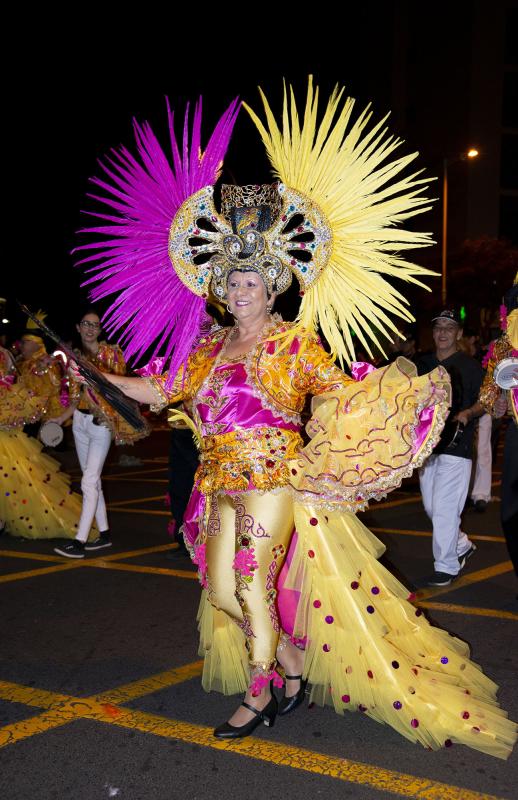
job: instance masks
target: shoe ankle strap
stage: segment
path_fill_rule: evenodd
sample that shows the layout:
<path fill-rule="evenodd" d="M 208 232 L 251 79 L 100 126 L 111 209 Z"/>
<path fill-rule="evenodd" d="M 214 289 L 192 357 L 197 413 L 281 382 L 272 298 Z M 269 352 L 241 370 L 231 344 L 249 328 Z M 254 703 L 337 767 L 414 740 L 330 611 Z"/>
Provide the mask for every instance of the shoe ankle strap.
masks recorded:
<path fill-rule="evenodd" d="M 241 705 L 252 712 L 257 716 L 261 716 L 263 710 L 259 710 L 247 703 L 248 702 L 242 701 Z"/>
<path fill-rule="evenodd" d="M 302 675 L 301 674 L 297 675 L 291 675 L 285 674 L 285 678 L 287 679 L 294 680 L 300 680 L 302 679 Z"/>

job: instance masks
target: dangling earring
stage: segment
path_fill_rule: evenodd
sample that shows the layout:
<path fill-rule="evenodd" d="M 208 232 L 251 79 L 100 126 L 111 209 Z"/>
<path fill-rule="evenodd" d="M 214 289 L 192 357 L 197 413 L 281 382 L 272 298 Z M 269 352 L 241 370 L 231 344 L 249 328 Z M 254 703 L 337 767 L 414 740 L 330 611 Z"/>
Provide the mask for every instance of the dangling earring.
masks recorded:
<path fill-rule="evenodd" d="M 272 312 L 272 306 L 268 305 L 267 304 L 266 309 L 267 314 L 271 314 Z"/>
<path fill-rule="evenodd" d="M 232 312 L 230 308 L 228 303 L 227 302 L 226 308 L 228 313 L 232 315 Z"/>

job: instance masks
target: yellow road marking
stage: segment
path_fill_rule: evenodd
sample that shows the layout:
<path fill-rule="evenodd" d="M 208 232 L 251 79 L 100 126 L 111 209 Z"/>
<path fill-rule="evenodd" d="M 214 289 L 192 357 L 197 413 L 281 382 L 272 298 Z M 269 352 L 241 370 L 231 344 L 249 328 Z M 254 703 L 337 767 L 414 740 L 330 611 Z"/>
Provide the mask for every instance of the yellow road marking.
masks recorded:
<path fill-rule="evenodd" d="M 497 797 L 364 763 L 327 755 L 283 743 L 256 738 L 245 739 L 234 742 L 215 739 L 210 728 L 123 707 L 109 701 L 110 693 L 88 698 L 74 698 L 0 682 L 0 696 L 14 701 L 32 705 L 40 704 L 49 708 L 48 713 L 0 729 L 0 747 L 12 744 L 36 733 L 40 733 L 79 718 L 92 720 L 165 738 L 178 740 L 220 751 L 229 752 L 265 763 L 283 766 L 314 774 L 324 775 L 344 782 L 369 786 L 377 790 L 417 800 L 456 800 L 461 797 L 465 800 L 499 800 Z"/>
<path fill-rule="evenodd" d="M 378 790 L 417 800 L 457 800 L 461 797 L 465 800 L 499 800 L 494 796 L 484 794 L 363 763 L 331 756 L 286 744 L 253 737 L 234 742 L 214 739 L 211 728 L 169 719 L 148 713 L 121 709 L 121 716 L 107 721 L 106 716 L 95 716 L 98 720 L 162 737 L 175 739 L 220 751 L 229 752 L 269 764 L 283 766 L 306 772 L 327 776 L 344 782 L 370 786 Z"/>
<path fill-rule="evenodd" d="M 120 571 L 161 575 L 165 575 L 190 579 L 197 580 L 197 573 L 193 571 L 178 570 L 172 569 L 147 566 L 142 566 L 130 564 L 123 564 L 115 562 L 106 563 L 101 560 L 84 562 L 84 567 L 90 567 Z"/>
<path fill-rule="evenodd" d="M 127 684 L 108 691 L 96 696 L 97 701 L 115 703 L 122 703 L 130 701 L 169 687 L 189 680 L 200 675 L 203 667 L 203 661 L 201 660 L 182 666 L 165 671 Z"/>
<path fill-rule="evenodd" d="M 377 509 L 384 509 L 419 502 L 421 501 L 421 493 L 415 493 L 411 494 L 405 493 L 407 497 L 397 500 L 385 501 L 381 501 L 378 503 L 374 502 L 370 505 L 369 509 L 371 512 Z M 501 480 L 491 482 L 491 486 L 493 487 L 501 485 Z"/>
<path fill-rule="evenodd" d="M 71 707 L 67 709 L 67 704 L 63 703 L 61 706 L 46 713 L 0 728 L 0 748 L 21 741 L 39 733 L 43 733 L 61 726 L 73 721 L 79 718 L 76 708 Z"/>
<path fill-rule="evenodd" d="M 53 556 L 51 555 L 36 553 L 6 550 L 0 550 L 0 556 L 7 557 L 11 557 L 39 561 L 61 562 L 62 560 L 60 556 L 56 555 Z"/>
<path fill-rule="evenodd" d="M 483 581 L 501 574 L 512 571 L 513 567 L 510 561 L 506 561 L 472 573 L 467 574 L 456 580 L 448 586 L 440 587 L 432 587 L 425 589 L 420 589 L 417 593 L 417 601 L 430 597 L 434 597 L 457 590 L 466 586 Z"/>
<path fill-rule="evenodd" d="M 380 509 L 384 509 L 397 506 L 420 502 L 421 500 L 421 494 L 416 494 L 414 495 L 405 497 L 399 500 L 395 500 L 386 502 L 373 503 L 369 508 L 370 512 Z"/>
<path fill-rule="evenodd" d="M 7 681 L 0 681 L 0 699 L 32 706 L 43 708 L 50 708 L 61 703 L 67 703 L 71 698 L 67 695 L 23 685 Z"/>
<path fill-rule="evenodd" d="M 395 534 L 408 535 L 420 537 L 431 537 L 433 532 L 427 531 L 404 529 L 399 529 L 379 527 L 369 527 L 370 531 L 374 533 L 380 533 Z M 470 534 L 469 536 L 470 540 L 497 542 L 505 542 L 505 538 L 501 536 L 475 535 Z"/>
<path fill-rule="evenodd" d="M 51 567 L 38 569 L 15 573 L 8 574 L 0 576 L 0 583 L 5 583 L 13 581 L 20 580 L 41 575 L 53 573 L 68 570 L 82 566 L 81 559 L 78 564 L 76 561 L 59 564 Z"/>
<path fill-rule="evenodd" d="M 0 729 L 0 748 L 66 724 L 76 719 L 88 716 L 88 712 L 98 711 L 100 705 L 103 712 L 109 714 L 108 722 L 113 722 L 113 714 L 118 712 L 111 706 L 116 702 L 126 702 L 191 679 L 202 673 L 203 661 L 198 661 L 141 679 L 97 695 L 85 698 L 77 698 L 50 691 L 29 687 L 6 681 L 0 681 L 0 699 L 36 707 L 49 709 L 47 713 L 8 725 Z"/>
<path fill-rule="evenodd" d="M 425 601 L 426 602 L 418 602 L 417 605 L 422 608 L 444 611 L 452 613 L 459 613 L 465 615 L 472 615 L 496 618 L 518 620 L 518 613 L 501 610 L 476 607 L 471 607 L 445 603 Z"/>
<path fill-rule="evenodd" d="M 170 544 L 165 544 L 119 553 L 113 553 L 109 555 L 104 555 L 96 559 L 92 559 L 84 563 L 93 564 L 97 559 L 104 562 L 115 561 L 121 559 L 133 558 L 142 555 L 167 551 L 178 547 L 177 543 L 168 543 Z"/>
<path fill-rule="evenodd" d="M 110 504 L 109 508 L 119 507 L 131 505 L 142 502 L 147 502 L 164 501 L 164 494 L 158 496 L 146 497 L 134 498 L 127 500 L 119 501 L 115 501 Z"/>
<path fill-rule="evenodd" d="M 58 563 L 53 566 L 49 567 L 2 575 L 0 577 L 0 584 L 53 573 L 88 566 L 97 566 L 101 568 L 108 568 L 111 561 L 171 550 L 179 546 L 175 543 L 171 543 L 137 550 L 114 554 L 87 560 L 82 559 L 72 560 L 59 556 L 44 558 L 44 560 L 51 560 Z M 140 567 L 135 566 L 132 570 L 132 566 L 122 564 L 112 567 L 114 569 L 133 571 L 151 571 L 155 570 L 157 574 L 161 574 L 159 569 L 150 567 Z M 184 573 L 184 571 L 167 570 L 162 574 L 168 574 L 179 577 L 196 577 L 195 573 Z M 36 561 L 39 554 L 23 554 L 16 551 L 4 551 L 15 557 L 30 558 L 36 555 Z"/>

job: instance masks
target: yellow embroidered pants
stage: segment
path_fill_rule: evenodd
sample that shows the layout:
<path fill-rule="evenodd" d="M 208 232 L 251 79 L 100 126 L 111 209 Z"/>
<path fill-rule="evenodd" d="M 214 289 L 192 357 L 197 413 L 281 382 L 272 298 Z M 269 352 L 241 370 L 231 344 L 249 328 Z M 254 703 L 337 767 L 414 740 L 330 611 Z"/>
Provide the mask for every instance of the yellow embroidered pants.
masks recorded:
<path fill-rule="evenodd" d="M 210 502 L 206 547 L 208 594 L 211 604 L 233 618 L 246 636 L 250 666 L 269 670 L 274 662 L 280 630 L 275 600 L 276 594 L 275 586 L 278 573 L 285 559 L 293 529 L 293 502 L 288 489 L 274 492 L 211 496 Z"/>

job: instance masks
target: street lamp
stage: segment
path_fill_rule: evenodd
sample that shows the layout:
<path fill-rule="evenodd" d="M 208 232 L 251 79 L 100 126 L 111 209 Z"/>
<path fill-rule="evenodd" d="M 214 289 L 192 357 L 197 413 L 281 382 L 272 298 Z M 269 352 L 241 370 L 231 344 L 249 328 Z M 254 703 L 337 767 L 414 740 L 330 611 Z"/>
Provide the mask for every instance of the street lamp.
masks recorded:
<path fill-rule="evenodd" d="M 447 295 L 447 224 L 448 202 L 448 166 L 453 163 L 475 158 L 479 155 L 479 151 L 475 148 L 470 148 L 466 152 L 454 157 L 444 158 L 443 163 L 443 208 L 442 231 L 442 267 L 441 271 L 442 279 L 442 286 L 441 290 L 442 306 L 445 306 Z"/>

